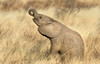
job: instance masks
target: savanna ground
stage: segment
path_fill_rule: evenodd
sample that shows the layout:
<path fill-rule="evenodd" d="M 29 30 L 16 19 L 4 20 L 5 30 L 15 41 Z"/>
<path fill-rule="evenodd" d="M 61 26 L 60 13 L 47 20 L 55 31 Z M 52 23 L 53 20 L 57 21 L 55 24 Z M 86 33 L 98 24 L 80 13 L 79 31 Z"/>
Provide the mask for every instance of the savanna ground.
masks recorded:
<path fill-rule="evenodd" d="M 82 62 L 78 59 L 74 59 L 69 63 L 72 64 L 100 64 L 100 0 L 0 0 L 0 64 L 62 64 L 57 57 L 55 58 L 52 57 L 48 59 L 47 56 L 49 52 L 50 48 L 50 41 L 46 38 L 40 35 L 37 30 L 37 26 L 33 23 L 32 18 L 27 12 L 29 8 L 34 8 L 39 12 L 46 15 L 51 17 L 55 19 L 72 29 L 80 33 L 84 41 L 85 47 L 85 53 L 84 51 L 85 56 Z"/>

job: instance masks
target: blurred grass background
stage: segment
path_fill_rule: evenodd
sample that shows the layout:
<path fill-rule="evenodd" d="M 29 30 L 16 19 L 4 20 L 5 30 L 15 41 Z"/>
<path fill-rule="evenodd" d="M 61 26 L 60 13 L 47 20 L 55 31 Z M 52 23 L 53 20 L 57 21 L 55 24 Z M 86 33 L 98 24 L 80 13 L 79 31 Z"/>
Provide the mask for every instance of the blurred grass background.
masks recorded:
<path fill-rule="evenodd" d="M 37 28 L 37 27 L 34 22 L 33 24 L 32 18 L 33 17 L 29 16 L 28 11 L 29 8 L 35 8 L 39 13 L 44 14 L 53 18 L 57 20 L 63 24 L 76 31 L 80 33 L 84 41 L 85 47 L 85 56 L 82 62 L 78 59 L 73 59 L 70 64 L 99 64 L 100 62 L 100 0 L 0 0 L 0 64 L 61 64 L 58 57 L 56 58 L 51 57 L 51 59 L 48 59 L 47 56 L 49 52 L 50 48 L 50 41 L 46 38 L 38 33 Z"/>

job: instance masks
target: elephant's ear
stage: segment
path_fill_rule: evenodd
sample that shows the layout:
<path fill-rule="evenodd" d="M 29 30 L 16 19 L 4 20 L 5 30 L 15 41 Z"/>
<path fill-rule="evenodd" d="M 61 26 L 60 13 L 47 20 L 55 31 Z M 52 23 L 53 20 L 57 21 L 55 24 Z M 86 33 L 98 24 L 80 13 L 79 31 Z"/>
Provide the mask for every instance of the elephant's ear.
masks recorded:
<path fill-rule="evenodd" d="M 60 31 L 61 28 L 59 26 L 51 24 L 41 27 L 38 28 L 40 29 L 38 29 L 40 33 L 41 33 L 49 37 L 56 37 L 60 34 L 61 30 Z"/>

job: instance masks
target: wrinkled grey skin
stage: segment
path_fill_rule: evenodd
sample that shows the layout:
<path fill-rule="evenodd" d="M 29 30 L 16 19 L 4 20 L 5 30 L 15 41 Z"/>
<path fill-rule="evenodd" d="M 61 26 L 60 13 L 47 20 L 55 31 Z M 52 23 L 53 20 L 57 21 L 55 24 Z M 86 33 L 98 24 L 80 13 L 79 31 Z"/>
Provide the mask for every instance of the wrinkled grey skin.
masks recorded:
<path fill-rule="evenodd" d="M 51 48 L 50 53 L 53 54 L 58 54 L 65 59 L 67 57 L 71 58 L 75 57 L 82 58 L 84 54 L 84 44 L 82 39 L 80 35 L 76 32 L 70 29 L 64 25 L 53 19 L 45 15 L 41 14 L 40 14 L 34 9 L 29 9 L 29 14 L 34 17 L 33 20 L 38 27 L 38 30 L 40 33 L 48 38 L 49 38 L 49 39 L 51 42 Z"/>

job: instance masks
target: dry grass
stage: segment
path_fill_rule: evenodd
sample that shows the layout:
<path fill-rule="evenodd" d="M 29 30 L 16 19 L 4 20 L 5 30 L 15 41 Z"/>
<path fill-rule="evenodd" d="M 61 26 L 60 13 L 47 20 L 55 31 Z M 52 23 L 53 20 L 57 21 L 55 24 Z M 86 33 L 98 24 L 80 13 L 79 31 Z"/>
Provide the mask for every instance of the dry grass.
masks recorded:
<path fill-rule="evenodd" d="M 29 6 L 27 5 L 23 5 L 29 3 L 26 1 L 30 1 L 29 2 L 33 0 L 20 0 L 24 3 L 19 3 L 22 5 L 17 5 L 18 3 L 14 4 L 13 5 L 15 6 L 12 6 L 12 4 L 9 4 L 9 6 L 3 8 L 3 5 L 1 6 L 2 3 L 0 3 L 0 8 L 4 9 L 4 10 L 0 10 L 0 64 L 61 64 L 58 57 L 54 58 L 53 57 L 49 58 L 47 58 L 48 52 L 49 54 L 50 46 L 50 41 L 46 38 L 40 35 L 37 30 L 37 26 L 32 22 L 32 17 L 30 17 L 24 7 Z M 59 0 L 59 1 L 57 0 L 58 4 L 53 5 L 51 5 L 55 7 L 51 7 L 50 8 L 51 4 L 48 4 L 47 8 L 45 7 L 43 7 L 47 5 L 47 3 L 41 3 L 43 4 L 42 7 L 39 5 L 38 4 L 38 3 L 33 5 L 33 6 L 38 5 L 35 7 L 39 7 L 36 9 L 41 13 L 51 17 L 57 20 L 72 29 L 80 33 L 83 38 L 85 46 L 85 56 L 82 62 L 78 59 L 74 59 L 69 63 L 72 64 L 99 64 L 100 62 L 100 10 L 99 6 L 93 7 L 89 9 L 80 9 L 80 12 L 74 11 L 71 14 L 68 10 L 67 12 L 62 9 L 67 9 L 61 7 L 60 9 L 56 9 L 59 8 L 60 1 L 62 2 L 64 1 Z M 14 10 L 16 11 L 13 11 L 11 10 L 15 8 L 13 7 L 19 7 Z M 0 1 L 3 2 L 9 2 L 9 0 L 8 1 L 2 0 Z M 11 2 L 15 1 L 17 2 L 21 2 L 17 0 L 12 0 Z M 97 3 L 95 2 L 98 0 L 95 0 L 94 3 L 91 1 L 92 3 L 91 4 Z M 44 1 L 36 0 L 39 2 L 43 2 Z M 50 1 L 55 3 L 54 0 L 50 0 Z M 85 1 L 79 0 L 81 3 L 81 1 L 83 2 Z M 86 2 L 89 3 L 90 3 L 89 0 Z M 78 6 L 72 5 L 70 5 L 76 7 Z M 64 6 L 64 4 L 60 4 L 63 6 Z M 48 2 L 48 0 L 43 0 L 46 1 Z M 30 4 L 29 8 L 31 6 Z M 38 9 L 41 8 L 42 8 L 43 9 Z M 4 11 L 5 9 L 7 11 Z M 20 9 L 23 8 L 25 9 Z M 27 7 L 26 10 L 28 9 Z M 11 11 L 8 11 L 9 10 Z"/>
<path fill-rule="evenodd" d="M 86 1 L 82 0 L 0 0 L 0 9 L 5 11 L 16 10 L 23 8 L 25 9 L 23 10 L 27 10 L 31 7 L 35 8 L 36 9 L 48 9 L 50 7 L 54 7 L 58 9 L 68 10 L 73 11 L 75 9 L 79 9 L 80 10 L 82 8 L 89 8 L 97 6 L 100 6 L 100 2 L 99 4 L 100 1 L 98 0 L 93 1 L 95 0 L 84 0 Z"/>

